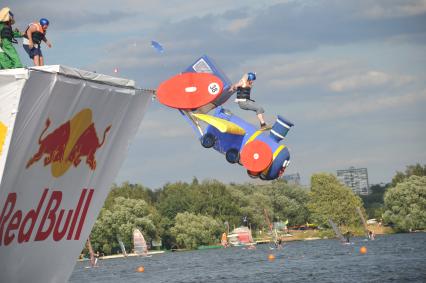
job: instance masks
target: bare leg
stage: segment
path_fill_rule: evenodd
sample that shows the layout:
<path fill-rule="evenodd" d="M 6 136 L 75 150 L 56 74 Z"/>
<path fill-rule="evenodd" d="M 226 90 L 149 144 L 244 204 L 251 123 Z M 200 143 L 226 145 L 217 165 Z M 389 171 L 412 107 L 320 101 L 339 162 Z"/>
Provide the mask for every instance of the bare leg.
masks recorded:
<path fill-rule="evenodd" d="M 35 55 L 33 58 L 34 64 L 36 66 L 40 66 L 40 56 L 39 55 Z"/>
<path fill-rule="evenodd" d="M 265 124 L 264 118 L 263 114 L 257 114 L 257 116 L 261 124 Z"/>
<path fill-rule="evenodd" d="M 42 56 L 41 57 L 40 55 L 39 60 L 40 65 L 38 66 L 44 66 L 44 60 Z"/>

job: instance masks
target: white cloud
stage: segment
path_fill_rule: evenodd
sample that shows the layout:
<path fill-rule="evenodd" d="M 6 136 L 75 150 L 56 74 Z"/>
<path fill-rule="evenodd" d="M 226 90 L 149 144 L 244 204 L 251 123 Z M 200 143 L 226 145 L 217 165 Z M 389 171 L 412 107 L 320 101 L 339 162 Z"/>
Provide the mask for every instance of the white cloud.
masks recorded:
<path fill-rule="evenodd" d="M 341 92 L 352 91 L 371 87 L 384 86 L 400 86 L 410 82 L 414 79 L 409 76 L 403 76 L 391 75 L 383 72 L 377 71 L 368 71 L 368 72 L 350 76 L 342 79 L 335 80 L 329 84 L 329 88 L 333 91 L 337 92 Z"/>
<path fill-rule="evenodd" d="M 397 17 L 413 16 L 422 14 L 426 12 L 426 0 L 400 0 L 394 1 L 384 0 L 380 1 L 374 0 L 368 0 L 363 7 L 362 13 L 363 13 L 365 17 L 372 19 L 399 18 Z"/>
<path fill-rule="evenodd" d="M 317 111 L 307 113 L 307 118 L 312 120 L 325 119 L 330 119 L 340 117 L 346 117 L 364 113 L 370 113 L 370 112 L 416 104 L 417 103 L 426 101 L 426 88 L 420 91 L 401 95 L 391 96 L 372 97 L 358 96 L 342 97 L 339 99 L 335 98 L 328 100 L 321 105 L 318 105 Z"/>
<path fill-rule="evenodd" d="M 233 20 L 227 24 L 223 30 L 228 32 L 235 33 L 236 33 L 245 28 L 251 23 L 252 19 L 250 18 L 244 18 L 240 19 L 237 19 Z"/>
<path fill-rule="evenodd" d="M 310 85 L 325 86 L 327 82 L 337 79 L 337 77 L 343 75 L 353 73 L 354 63 L 348 60 L 335 59 L 331 60 L 326 58 L 299 58 L 292 56 L 283 56 L 277 55 L 273 56 L 258 57 L 259 59 L 245 63 L 241 68 L 245 68 L 245 64 L 249 70 L 249 63 L 252 69 L 254 65 L 261 79 L 266 81 L 268 87 L 277 88 L 290 88 L 301 87 Z"/>

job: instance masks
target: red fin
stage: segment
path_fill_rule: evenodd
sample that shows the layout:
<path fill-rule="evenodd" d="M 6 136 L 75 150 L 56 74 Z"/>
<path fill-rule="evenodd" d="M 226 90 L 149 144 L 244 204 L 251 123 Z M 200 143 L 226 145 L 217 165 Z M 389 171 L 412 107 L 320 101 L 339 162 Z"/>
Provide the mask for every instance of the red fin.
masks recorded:
<path fill-rule="evenodd" d="M 184 73 L 175 76 L 161 83 L 157 90 L 157 98 L 160 103 L 173 108 L 182 109 L 196 109 L 213 101 L 219 97 L 223 90 L 223 83 L 220 78 L 209 73 Z"/>

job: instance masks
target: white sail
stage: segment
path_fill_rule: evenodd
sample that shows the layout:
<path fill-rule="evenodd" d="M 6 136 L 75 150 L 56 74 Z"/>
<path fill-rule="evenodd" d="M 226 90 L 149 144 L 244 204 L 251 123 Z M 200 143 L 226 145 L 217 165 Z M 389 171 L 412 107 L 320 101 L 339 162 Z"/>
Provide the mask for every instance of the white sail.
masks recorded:
<path fill-rule="evenodd" d="M 361 211 L 360 207 L 357 207 L 356 210 L 362 221 L 365 233 L 367 238 L 369 238 L 369 231 L 367 225 L 367 224 L 363 215 Z"/>
<path fill-rule="evenodd" d="M 330 219 L 328 219 L 329 224 L 330 224 L 334 231 L 337 237 L 343 242 L 345 241 L 345 240 L 339 229 L 335 223 Z"/>
<path fill-rule="evenodd" d="M 141 233 L 139 229 L 134 229 L 133 233 L 134 249 L 135 254 L 139 255 L 140 256 L 147 256 L 148 252 L 147 247 L 147 245 L 142 233 Z"/>
<path fill-rule="evenodd" d="M 127 257 L 127 253 L 123 242 L 120 238 L 118 240 L 120 247 L 122 251 L 122 254 L 126 257 Z"/>
<path fill-rule="evenodd" d="M 90 263 L 92 267 L 95 267 L 97 263 L 97 259 L 95 259 L 95 255 L 90 241 L 90 236 L 87 240 L 87 246 L 89 251 L 90 259 Z"/>

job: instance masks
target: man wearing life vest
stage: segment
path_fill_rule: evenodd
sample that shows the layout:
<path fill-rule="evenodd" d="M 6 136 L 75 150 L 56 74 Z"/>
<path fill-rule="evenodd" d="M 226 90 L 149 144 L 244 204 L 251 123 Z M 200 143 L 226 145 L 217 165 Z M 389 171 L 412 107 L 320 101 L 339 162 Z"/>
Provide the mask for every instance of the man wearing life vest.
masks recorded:
<path fill-rule="evenodd" d="M 41 50 L 41 41 L 44 41 L 49 48 L 51 48 L 51 43 L 47 40 L 46 35 L 47 30 L 49 25 L 49 21 L 45 18 L 43 18 L 37 23 L 31 23 L 28 27 L 25 33 L 23 42 L 23 46 L 25 50 L 30 57 L 34 62 L 34 66 L 43 66 L 44 64 L 43 56 Z"/>
<path fill-rule="evenodd" d="M 22 37 L 21 33 L 17 30 L 13 31 L 12 26 L 15 22 L 13 14 L 8 7 L 6 7 L 0 10 L 0 69 L 22 68 L 22 65 L 19 56 L 14 47 L 12 43 L 17 43 L 15 38 Z"/>
<path fill-rule="evenodd" d="M 237 93 L 237 97 L 235 100 L 239 105 L 240 109 L 246 110 L 255 111 L 260 122 L 261 129 L 267 129 L 268 127 L 265 121 L 263 116 L 264 110 L 261 106 L 257 105 L 254 100 L 251 99 L 251 91 L 253 84 L 254 80 L 256 80 L 256 76 L 254 72 L 250 72 L 245 74 L 238 83 L 231 86 L 230 91 L 235 91 L 235 89 Z"/>

